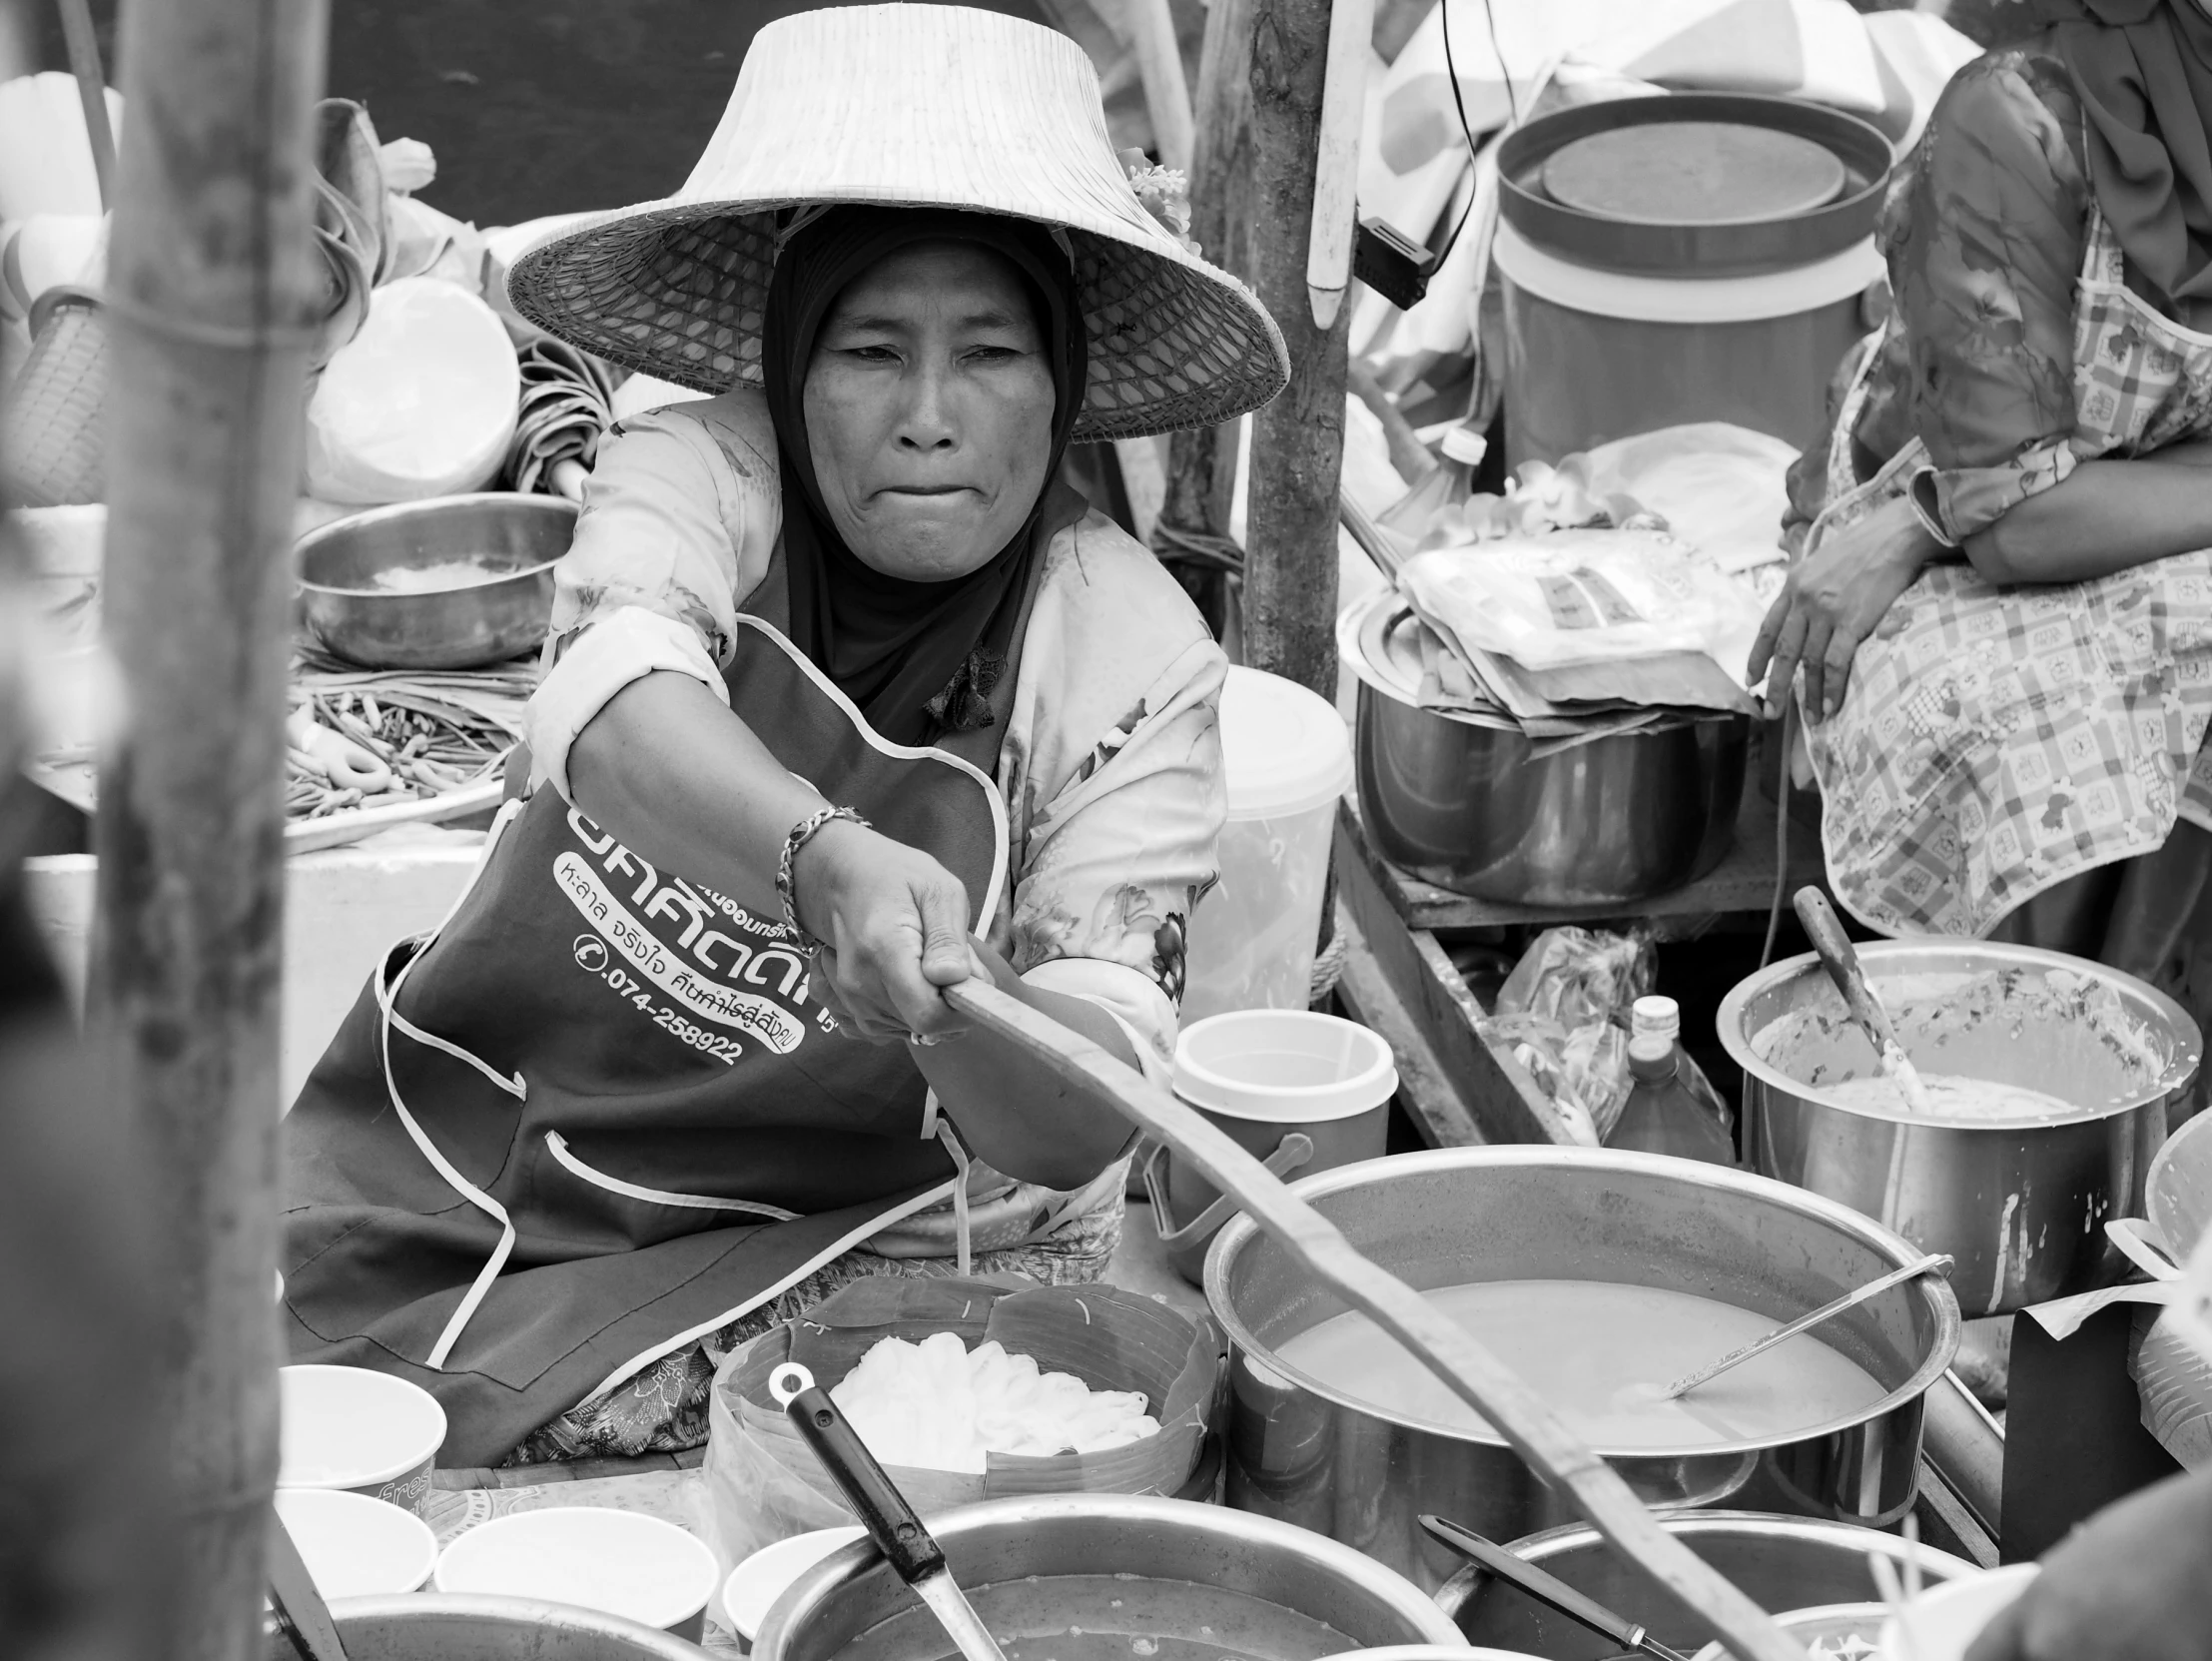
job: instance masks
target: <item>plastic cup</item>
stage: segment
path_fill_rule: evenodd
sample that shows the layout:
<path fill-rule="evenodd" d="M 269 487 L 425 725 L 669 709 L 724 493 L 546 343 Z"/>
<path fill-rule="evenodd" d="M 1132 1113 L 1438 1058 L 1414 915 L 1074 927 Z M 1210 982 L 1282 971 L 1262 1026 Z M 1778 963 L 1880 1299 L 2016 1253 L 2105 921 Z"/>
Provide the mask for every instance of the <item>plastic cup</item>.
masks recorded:
<path fill-rule="evenodd" d="M 275 1505 L 324 1599 L 418 1592 L 432 1576 L 438 1553 L 434 1535 L 422 1518 L 393 1504 L 346 1490 L 297 1488 L 278 1490 Z"/>
<path fill-rule="evenodd" d="M 703 1636 L 705 1609 L 721 1580 L 719 1566 L 710 1548 L 677 1525 L 639 1513 L 592 1507 L 560 1507 L 515 1513 L 486 1522 L 453 1540 L 439 1557 L 434 1578 L 437 1591 L 536 1598 L 620 1616 L 696 1643 Z"/>
<path fill-rule="evenodd" d="M 1881 1648 L 1884 1655 L 1918 1661 L 1959 1661 L 1985 1626 L 2022 1594 L 2040 1571 L 2039 1563 L 2017 1564 L 1951 1580 L 1927 1589 L 1896 1612 L 1882 1627 Z"/>
<path fill-rule="evenodd" d="M 801 1574 L 844 1545 L 866 1537 L 866 1529 L 856 1526 L 842 1526 L 806 1532 L 777 1541 L 752 1553 L 732 1570 L 722 1588 L 722 1610 L 725 1623 L 747 1650 L 778 1599 Z"/>
<path fill-rule="evenodd" d="M 426 1508 L 435 1456 L 446 1434 L 446 1418 L 435 1398 L 409 1381 L 364 1368 L 308 1364 L 281 1369 L 282 1450 L 278 1487 L 346 1490 L 388 1502 L 419 1514 Z"/>
<path fill-rule="evenodd" d="M 1310 1159 L 1289 1174 L 1291 1181 L 1386 1153 L 1388 1105 L 1399 1082 L 1389 1046 L 1369 1029 L 1338 1017 L 1298 1009 L 1230 1011 L 1182 1029 L 1173 1066 L 1174 1093 L 1259 1159 L 1269 1157 L 1287 1135 L 1302 1133 L 1314 1144 Z M 1219 1197 L 1212 1185 L 1185 1162 L 1170 1156 L 1167 1192 L 1177 1220 L 1188 1222 Z"/>
<path fill-rule="evenodd" d="M 1311 1001 L 1310 985 L 1338 801 L 1353 782 L 1352 751 L 1344 722 L 1330 702 L 1294 682 L 1254 670 L 1232 666 L 1221 694 L 1219 718 L 1227 815 L 1218 843 L 1219 883 L 1186 922 L 1188 934 L 1183 1016 L 1188 1023 L 1231 1010 L 1260 1008 L 1305 1009 Z"/>

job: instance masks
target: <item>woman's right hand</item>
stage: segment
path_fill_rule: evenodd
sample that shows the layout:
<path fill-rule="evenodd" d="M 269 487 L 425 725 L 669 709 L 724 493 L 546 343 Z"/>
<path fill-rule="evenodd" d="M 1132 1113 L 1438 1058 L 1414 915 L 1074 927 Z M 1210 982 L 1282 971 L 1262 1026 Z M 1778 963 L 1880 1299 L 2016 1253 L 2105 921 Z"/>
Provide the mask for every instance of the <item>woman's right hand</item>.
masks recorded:
<path fill-rule="evenodd" d="M 1903 498 L 1882 504 L 1858 522 L 1829 535 L 1793 569 L 1762 625 L 1750 655 L 1746 682 L 1756 685 L 1764 675 L 1767 684 L 1766 711 L 1770 720 L 1781 715 L 1801 663 L 1806 671 L 1805 707 L 1811 720 L 1824 721 L 1842 706 L 1856 648 L 1874 629 L 1888 609 L 1941 549 Z"/>
<path fill-rule="evenodd" d="M 811 995 L 829 1009 L 844 1031 L 876 1043 L 956 1035 L 966 1026 L 944 1001 L 941 989 L 983 972 L 970 945 L 970 903 L 963 883 L 931 856 L 848 820 L 830 820 L 805 843 L 793 863 L 793 886 L 800 925 L 825 943 L 812 977 Z"/>

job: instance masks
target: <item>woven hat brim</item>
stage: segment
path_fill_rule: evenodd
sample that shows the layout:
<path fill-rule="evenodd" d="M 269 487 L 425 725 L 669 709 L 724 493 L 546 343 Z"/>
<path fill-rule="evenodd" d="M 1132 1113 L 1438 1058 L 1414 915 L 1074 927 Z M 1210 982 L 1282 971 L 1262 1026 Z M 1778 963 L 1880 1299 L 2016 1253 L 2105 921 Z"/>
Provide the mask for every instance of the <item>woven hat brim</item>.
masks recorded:
<path fill-rule="evenodd" d="M 776 251 L 776 210 L 840 199 L 813 195 L 801 201 L 666 202 L 625 210 L 528 253 L 508 273 L 509 301 L 522 316 L 554 336 L 625 368 L 710 395 L 759 380 L 762 318 Z M 1221 423 L 1269 403 L 1289 381 L 1288 354 L 1275 320 L 1243 286 L 1158 233 L 1155 239 L 1116 221 L 1066 225 L 1091 344 L 1089 385 L 1074 436 L 1079 442 L 1137 436 Z M 870 195 L 841 199 L 883 206 L 986 212 L 971 201 L 886 200 Z"/>

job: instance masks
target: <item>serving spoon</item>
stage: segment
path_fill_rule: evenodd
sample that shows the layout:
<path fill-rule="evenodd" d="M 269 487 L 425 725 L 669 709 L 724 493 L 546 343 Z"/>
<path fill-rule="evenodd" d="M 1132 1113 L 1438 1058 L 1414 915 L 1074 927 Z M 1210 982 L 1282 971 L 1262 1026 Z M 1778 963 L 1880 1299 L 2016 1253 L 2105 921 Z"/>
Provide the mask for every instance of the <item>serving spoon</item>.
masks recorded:
<path fill-rule="evenodd" d="M 1417 1520 L 1428 1534 L 1491 1574 L 1618 1645 L 1631 1654 L 1657 1661 L 1688 1661 L 1682 1653 L 1654 1639 L 1647 1628 L 1621 1616 L 1543 1569 L 1480 1535 L 1436 1514 L 1421 1514 Z"/>
<path fill-rule="evenodd" d="M 808 1368 L 788 1361 L 770 1373 L 769 1390 L 844 1495 L 879 1550 L 900 1577 L 933 1612 L 966 1661 L 1006 1661 L 1002 1651 L 953 1577 L 943 1550 L 829 1394 L 818 1387 Z"/>
<path fill-rule="evenodd" d="M 1819 887 L 1809 884 L 1795 893 L 1794 908 L 1828 974 L 1843 998 L 1850 1017 L 1872 1044 L 1883 1073 L 1893 1081 L 1912 1113 L 1933 1116 L 1937 1111 L 1922 1080 L 1897 1040 L 1886 1011 L 1867 982 L 1862 965 L 1827 897 Z"/>
<path fill-rule="evenodd" d="M 1947 1271 L 1955 1260 L 1948 1254 L 1930 1253 L 1880 1276 L 1723 1356 L 1713 1362 L 1678 1379 L 1661 1391 L 1658 1399 L 1671 1400 L 1890 1288 L 1933 1270 Z"/>

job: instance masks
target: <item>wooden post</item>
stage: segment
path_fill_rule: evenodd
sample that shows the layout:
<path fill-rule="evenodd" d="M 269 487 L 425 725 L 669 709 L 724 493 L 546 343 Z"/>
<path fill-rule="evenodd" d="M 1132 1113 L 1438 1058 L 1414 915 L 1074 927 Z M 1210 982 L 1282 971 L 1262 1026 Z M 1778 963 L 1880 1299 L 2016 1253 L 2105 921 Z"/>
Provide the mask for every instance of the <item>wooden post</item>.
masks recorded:
<path fill-rule="evenodd" d="M 1190 191 L 1192 214 L 1191 235 L 1208 261 L 1232 273 L 1248 276 L 1252 207 L 1250 194 L 1249 63 L 1255 0 L 1211 0 L 1201 53 Z M 1170 442 L 1166 496 L 1160 518 L 1172 530 L 1213 538 L 1226 537 L 1237 461 L 1236 427 L 1232 424 L 1176 432 Z"/>
<path fill-rule="evenodd" d="M 161 1416 L 181 1510 L 178 1593 L 169 1624 L 175 1661 L 243 1661 L 258 1653 L 270 1497 L 276 1475 L 278 1330 L 272 1299 L 277 1243 L 278 1029 L 283 856 L 280 787 L 292 579 L 289 551 L 298 487 L 314 267 L 312 122 L 326 55 L 326 0 L 124 0 L 119 53 L 131 118 L 123 130 L 108 278 L 111 342 L 105 627 L 127 700 L 125 730 L 102 765 L 95 835 L 99 866 L 91 1016 L 112 1086 L 159 1177 L 152 1233 L 176 1275 L 177 1299 L 148 1339 L 143 1362 L 162 1382 Z"/>
<path fill-rule="evenodd" d="M 1252 277 L 1256 291 L 1283 331 L 1293 369 L 1287 391 L 1255 418 L 1243 587 L 1245 659 L 1251 666 L 1289 678 L 1333 699 L 1338 675 L 1334 639 L 1339 501 L 1350 307 L 1341 308 L 1327 331 L 1315 328 L 1305 287 L 1330 21 L 1329 0 L 1256 0 L 1249 77 L 1253 162 Z"/>

